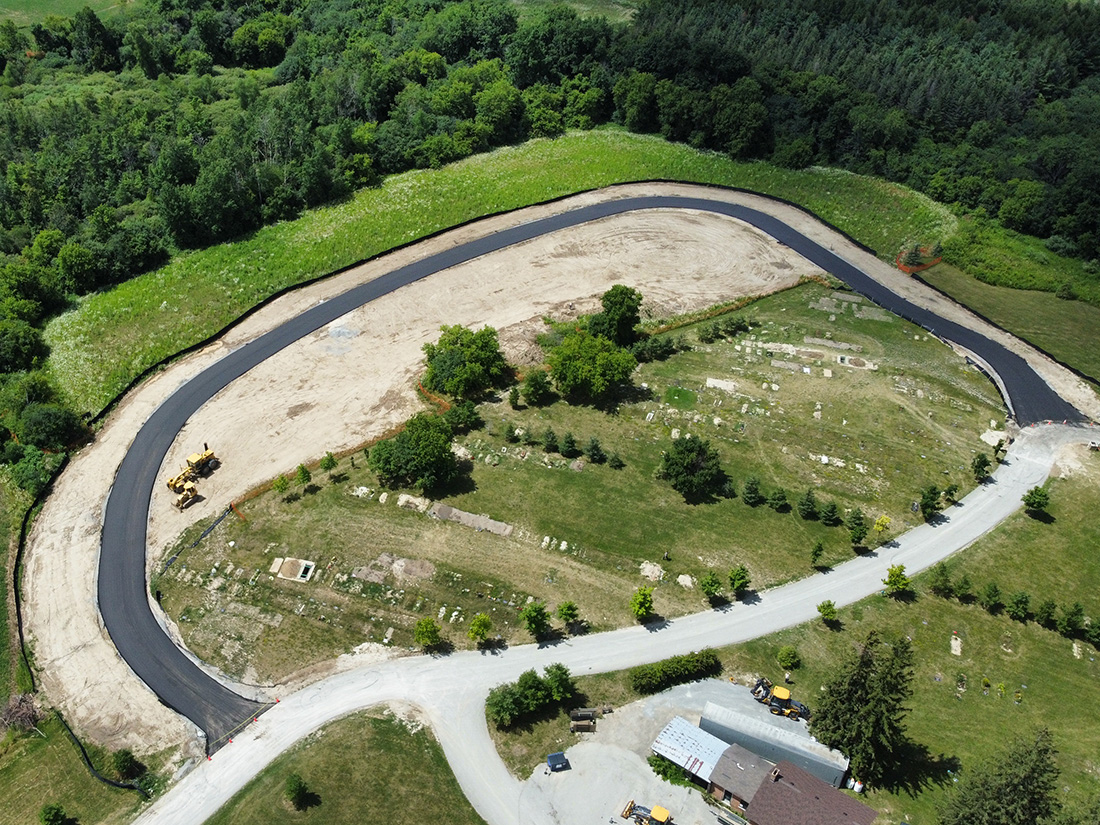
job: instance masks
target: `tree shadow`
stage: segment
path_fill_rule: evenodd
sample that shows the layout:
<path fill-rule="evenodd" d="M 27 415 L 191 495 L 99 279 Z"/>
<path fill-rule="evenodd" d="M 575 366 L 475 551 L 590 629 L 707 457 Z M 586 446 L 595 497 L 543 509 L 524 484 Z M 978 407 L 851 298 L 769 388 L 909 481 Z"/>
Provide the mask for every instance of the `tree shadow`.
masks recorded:
<path fill-rule="evenodd" d="M 671 620 L 659 614 L 654 613 L 642 621 L 642 625 L 649 633 L 655 633 L 672 625 Z"/>
<path fill-rule="evenodd" d="M 719 595 L 708 597 L 708 603 L 713 610 L 720 612 L 727 612 L 733 607 L 733 603 L 725 595 L 719 594 Z"/>
<path fill-rule="evenodd" d="M 429 655 L 437 658 L 449 656 L 454 652 L 455 648 L 454 644 L 449 640 L 444 639 L 437 644 L 425 647 L 424 652 Z"/>
<path fill-rule="evenodd" d="M 311 790 L 306 790 L 300 799 L 301 807 L 297 809 L 302 812 L 303 812 L 320 806 L 322 802 L 321 797 L 315 792 Z"/>
<path fill-rule="evenodd" d="M 500 655 L 508 649 L 508 643 L 502 638 L 498 637 L 493 639 L 489 639 L 479 642 L 477 646 L 478 651 L 483 654 L 496 655 Z"/>
<path fill-rule="evenodd" d="M 321 487 L 314 483 L 310 483 L 303 489 L 303 494 L 312 496 L 321 491 Z"/>
<path fill-rule="evenodd" d="M 561 644 L 566 641 L 568 637 L 561 631 L 555 628 L 552 628 L 539 636 L 537 640 L 537 645 L 539 649 L 554 647 Z"/>
<path fill-rule="evenodd" d="M 346 472 L 342 472 L 334 475 L 330 474 L 329 477 L 330 483 L 337 484 L 347 483 L 349 477 Z"/>
<path fill-rule="evenodd" d="M 655 397 L 653 391 L 649 388 L 633 384 L 622 387 L 616 395 L 616 399 L 617 403 L 639 403 L 652 400 Z"/>
<path fill-rule="evenodd" d="M 426 495 L 434 500 L 439 500 L 451 496 L 456 496 L 474 492 L 478 489 L 471 472 L 472 468 L 472 462 L 466 461 L 459 462 L 460 471 L 447 482 L 424 491 Z"/>
<path fill-rule="evenodd" d="M 918 599 L 918 595 L 916 591 L 909 587 L 908 589 L 888 594 L 887 597 L 894 601 L 905 604 L 914 604 Z"/>
<path fill-rule="evenodd" d="M 844 622 L 838 618 L 836 619 L 823 619 L 823 623 L 830 631 L 839 632 L 844 629 Z"/>
<path fill-rule="evenodd" d="M 751 605 L 759 603 L 761 600 L 760 596 L 757 590 L 753 589 L 743 591 L 736 596 L 736 601 L 746 605 Z"/>
<path fill-rule="evenodd" d="M 826 575 L 830 574 L 834 569 L 831 565 L 825 564 L 817 564 L 813 565 L 813 569 L 817 572 Z"/>
<path fill-rule="evenodd" d="M 932 755 L 924 745 L 907 740 L 899 747 L 894 768 L 883 777 L 882 784 L 885 789 L 893 793 L 905 792 L 911 798 L 934 786 L 943 787 L 953 782 L 953 775 L 960 770 L 961 764 L 957 757 L 942 754 Z"/>
<path fill-rule="evenodd" d="M 297 492 L 292 492 L 283 497 L 283 501 L 288 504 L 297 502 L 303 497 Z"/>
<path fill-rule="evenodd" d="M 873 558 L 877 558 L 878 554 L 876 550 L 869 547 L 863 544 L 853 545 L 852 550 L 855 555 L 862 557 Z"/>
<path fill-rule="evenodd" d="M 1025 513 L 1034 520 L 1044 524 L 1052 524 L 1056 521 L 1055 517 L 1044 510 L 1032 510 L 1025 508 Z"/>

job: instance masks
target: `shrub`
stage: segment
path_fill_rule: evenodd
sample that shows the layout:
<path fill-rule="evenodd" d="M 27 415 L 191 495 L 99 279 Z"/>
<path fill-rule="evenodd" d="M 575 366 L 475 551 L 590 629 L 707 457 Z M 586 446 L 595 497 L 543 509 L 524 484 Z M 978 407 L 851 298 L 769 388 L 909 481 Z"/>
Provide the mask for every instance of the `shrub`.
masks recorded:
<path fill-rule="evenodd" d="M 535 714 L 556 703 L 568 703 L 576 694 L 576 685 L 568 669 L 559 662 L 545 666 L 543 678 L 533 669 L 522 673 L 516 682 L 499 685 L 490 691 L 486 700 L 486 718 L 498 728 L 505 728 L 524 718 Z"/>
<path fill-rule="evenodd" d="M 455 434 L 464 433 L 481 428 L 484 423 L 474 403 L 469 399 L 455 404 L 442 415 Z"/>
<path fill-rule="evenodd" d="M 675 685 L 720 674 L 722 669 L 721 663 L 716 653 L 708 648 L 698 652 L 669 658 L 655 663 L 632 668 L 629 673 L 632 687 L 636 692 L 643 694 L 657 693 Z"/>
<path fill-rule="evenodd" d="M 1054 627 L 1054 621 L 1057 610 L 1057 603 L 1051 599 L 1047 599 L 1040 602 L 1035 611 L 1035 622 L 1049 629 Z"/>
<path fill-rule="evenodd" d="M 308 805 L 309 791 L 306 784 L 300 775 L 296 773 L 292 773 L 287 777 L 284 790 L 284 795 L 297 811 L 304 811 Z"/>
<path fill-rule="evenodd" d="M 801 663 L 800 657 L 795 647 L 787 645 L 780 648 L 777 653 L 776 658 L 779 665 L 785 670 L 793 670 L 799 668 Z"/>
<path fill-rule="evenodd" d="M 826 625 L 832 625 L 837 621 L 838 615 L 837 608 L 832 600 L 827 600 L 820 603 L 817 607 L 819 614 Z"/>
<path fill-rule="evenodd" d="M 43 825 L 65 825 L 67 820 L 67 816 L 63 806 L 58 803 L 51 803 L 43 806 L 39 813 L 39 822 Z"/>

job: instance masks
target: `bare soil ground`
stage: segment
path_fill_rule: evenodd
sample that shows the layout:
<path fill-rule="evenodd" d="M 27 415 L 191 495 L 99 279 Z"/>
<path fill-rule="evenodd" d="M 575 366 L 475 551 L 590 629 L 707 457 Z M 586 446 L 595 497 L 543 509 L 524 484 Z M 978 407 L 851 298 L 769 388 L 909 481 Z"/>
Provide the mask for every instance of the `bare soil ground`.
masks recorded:
<path fill-rule="evenodd" d="M 199 486 L 202 499 L 181 514 L 172 507 L 167 489 L 156 490 L 149 515 L 150 569 L 170 541 L 190 523 L 219 511 L 250 489 L 327 451 L 353 447 L 385 432 L 420 407 L 414 391 L 423 343 L 434 339 L 441 324 L 494 325 L 507 343 L 520 340 L 507 331 L 573 301 L 579 310 L 616 282 L 637 287 L 651 300 L 653 314 L 684 312 L 789 285 L 817 269 L 776 242 L 732 219 L 707 214 L 656 211 L 613 218 L 538 239 L 444 272 L 356 311 L 290 347 L 227 388 L 193 417 L 169 452 L 162 471 L 167 474 L 206 441 L 217 451 L 223 465 Z M 513 224 L 594 202 L 651 192 L 722 197 L 772 213 L 865 269 L 908 298 L 984 332 L 1020 353 L 1062 394 L 1095 418 L 1100 418 L 1100 402 L 1081 381 L 1034 351 L 857 248 L 797 209 L 752 196 L 685 185 L 641 184 L 617 187 L 493 218 L 449 232 L 280 299 L 227 333 L 219 343 L 182 360 L 135 390 L 111 415 L 94 442 L 70 464 L 36 522 L 27 557 L 27 625 L 46 692 L 83 734 L 102 744 L 145 752 L 191 740 L 191 726 L 160 703 L 119 657 L 101 625 L 95 597 L 101 515 L 111 479 L 135 433 L 158 404 L 194 375 L 230 351 L 310 306 L 416 258 Z M 523 352 L 510 350 L 509 355 L 523 361 Z"/>

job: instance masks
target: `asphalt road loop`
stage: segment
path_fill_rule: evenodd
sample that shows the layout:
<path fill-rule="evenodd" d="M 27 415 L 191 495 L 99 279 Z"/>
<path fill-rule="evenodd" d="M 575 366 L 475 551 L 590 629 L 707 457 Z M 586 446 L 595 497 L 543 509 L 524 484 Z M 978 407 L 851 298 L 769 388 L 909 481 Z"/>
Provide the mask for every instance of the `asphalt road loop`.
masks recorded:
<path fill-rule="evenodd" d="M 174 439 L 190 417 L 220 390 L 280 350 L 368 302 L 435 273 L 532 238 L 601 218 L 646 209 L 689 209 L 721 214 L 746 222 L 783 243 L 875 303 L 974 353 L 998 375 L 1017 422 L 1022 426 L 1041 421 L 1084 421 L 1084 417 L 1049 387 L 1023 359 L 1000 344 L 903 299 L 854 266 L 772 216 L 744 206 L 701 198 L 670 196 L 642 196 L 597 203 L 493 233 L 401 267 L 312 308 L 231 353 L 180 388 L 147 419 L 119 467 L 104 515 L 98 582 L 98 601 L 105 625 L 120 655 L 164 704 L 196 723 L 206 734 L 209 751 L 217 748 L 234 731 L 267 707 L 239 695 L 206 674 L 166 637 L 148 605 L 145 563 L 149 503 L 161 464 Z"/>

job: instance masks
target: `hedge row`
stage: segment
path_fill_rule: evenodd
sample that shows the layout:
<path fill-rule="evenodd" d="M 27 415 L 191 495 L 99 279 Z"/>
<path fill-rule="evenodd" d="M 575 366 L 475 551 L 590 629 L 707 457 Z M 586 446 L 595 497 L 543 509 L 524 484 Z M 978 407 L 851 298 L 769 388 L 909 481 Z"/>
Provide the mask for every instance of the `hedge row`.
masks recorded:
<path fill-rule="evenodd" d="M 631 685 L 637 693 L 648 694 L 660 692 L 672 686 L 705 677 L 715 676 L 722 672 L 722 665 L 716 653 L 708 648 L 688 655 L 676 656 L 652 664 L 635 667 L 630 672 Z"/>

